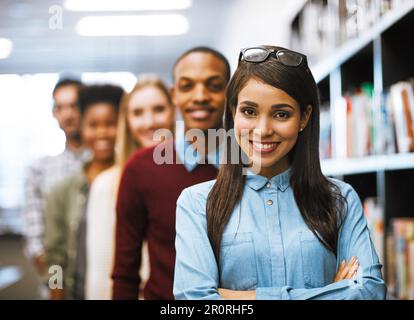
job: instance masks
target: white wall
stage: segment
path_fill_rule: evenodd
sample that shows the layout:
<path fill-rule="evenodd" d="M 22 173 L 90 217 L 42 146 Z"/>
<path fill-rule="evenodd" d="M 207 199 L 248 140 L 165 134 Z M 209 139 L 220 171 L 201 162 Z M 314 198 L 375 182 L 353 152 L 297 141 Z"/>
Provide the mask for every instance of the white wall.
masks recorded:
<path fill-rule="evenodd" d="M 226 27 L 220 37 L 220 49 L 229 59 L 233 70 L 235 69 L 240 48 L 256 45 L 267 44 L 289 47 L 290 25 L 292 17 L 305 1 L 301 0 L 239 0 L 234 2 L 234 9 L 229 11 Z"/>

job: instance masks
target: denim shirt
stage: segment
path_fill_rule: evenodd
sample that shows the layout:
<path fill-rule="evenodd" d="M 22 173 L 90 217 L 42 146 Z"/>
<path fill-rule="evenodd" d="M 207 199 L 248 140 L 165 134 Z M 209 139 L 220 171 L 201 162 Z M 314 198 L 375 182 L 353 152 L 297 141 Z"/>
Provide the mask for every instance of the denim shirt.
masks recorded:
<path fill-rule="evenodd" d="M 174 141 L 174 147 L 177 154 L 177 163 L 182 163 L 185 167 L 188 172 L 192 172 L 199 164 L 204 164 L 208 163 L 214 166 L 219 169 L 220 165 L 220 161 L 223 154 L 224 149 L 223 144 L 218 145 L 214 150 L 212 150 L 204 156 L 195 148 L 188 142 L 186 136 L 184 132 L 184 128 L 182 126 L 177 128 Z"/>
<path fill-rule="evenodd" d="M 288 300 L 293 299 L 384 299 L 386 294 L 386 286 L 382 278 L 380 263 L 369 234 L 361 203 L 357 194 L 350 185 L 335 179 L 331 179 L 340 189 L 347 202 L 342 225 L 339 232 L 337 257 L 330 251 L 326 249 L 306 225 L 296 204 L 292 189 L 289 184 L 291 169 L 269 179 L 259 175 L 247 175 L 243 196 L 234 210 L 223 234 L 220 255 L 220 287 L 233 290 L 256 290 L 256 298 L 261 300 L 266 299 Z M 176 255 L 174 293 L 176 299 L 222 299 L 218 292 L 218 269 L 212 248 L 207 235 L 206 212 L 206 200 L 215 180 L 193 186 L 184 190 L 177 201 L 176 230 Z M 352 256 L 357 256 L 360 266 L 354 279 L 332 283 L 341 260 L 349 261 Z"/>

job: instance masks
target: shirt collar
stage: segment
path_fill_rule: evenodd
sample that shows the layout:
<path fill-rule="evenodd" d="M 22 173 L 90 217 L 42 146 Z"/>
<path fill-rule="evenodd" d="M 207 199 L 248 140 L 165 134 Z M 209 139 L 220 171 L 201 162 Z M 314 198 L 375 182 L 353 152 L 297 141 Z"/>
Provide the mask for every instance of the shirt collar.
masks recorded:
<path fill-rule="evenodd" d="M 246 178 L 246 184 L 251 188 L 257 191 L 261 189 L 269 182 L 270 182 L 273 187 L 277 187 L 279 190 L 284 191 L 286 190 L 290 183 L 291 172 L 292 170 L 293 169 L 289 168 L 287 170 L 269 179 L 263 176 L 255 174 L 248 174 Z"/>
<path fill-rule="evenodd" d="M 82 148 L 79 150 L 77 150 L 75 151 L 67 147 L 66 147 L 63 153 L 75 159 L 79 159 L 81 162 L 85 163 L 91 160 L 92 156 L 92 152 L 88 149 L 86 148 Z"/>
<path fill-rule="evenodd" d="M 191 172 L 200 164 L 204 164 L 205 162 L 201 154 L 187 141 L 185 137 L 184 128 L 177 128 L 175 136 L 174 143 L 175 150 L 178 156 L 177 163 L 182 163 L 185 167 L 187 171 Z M 218 170 L 220 166 L 221 157 L 223 154 L 223 142 L 215 150 L 207 154 L 208 163 L 214 165 Z"/>

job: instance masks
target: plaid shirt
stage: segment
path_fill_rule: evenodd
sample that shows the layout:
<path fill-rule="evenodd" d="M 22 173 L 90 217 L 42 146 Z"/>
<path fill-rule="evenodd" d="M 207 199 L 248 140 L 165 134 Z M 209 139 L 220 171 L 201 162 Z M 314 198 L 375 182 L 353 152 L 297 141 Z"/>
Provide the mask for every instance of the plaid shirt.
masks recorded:
<path fill-rule="evenodd" d="M 65 178 L 80 170 L 82 163 L 87 160 L 89 153 L 86 151 L 75 153 L 67 148 L 64 152 L 59 155 L 46 157 L 36 161 L 33 165 L 28 168 L 25 184 L 25 204 L 23 214 L 25 221 L 24 235 L 25 237 L 25 252 L 28 257 L 33 258 L 44 253 L 43 237 L 44 231 L 44 213 L 45 199 L 53 186 Z"/>

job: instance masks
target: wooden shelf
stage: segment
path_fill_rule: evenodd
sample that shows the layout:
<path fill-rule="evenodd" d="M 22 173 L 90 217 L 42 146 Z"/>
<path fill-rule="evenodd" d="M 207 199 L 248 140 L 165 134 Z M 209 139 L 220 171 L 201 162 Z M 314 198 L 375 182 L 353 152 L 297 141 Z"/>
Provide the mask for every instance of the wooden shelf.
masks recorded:
<path fill-rule="evenodd" d="M 394 9 L 379 19 L 371 29 L 367 30 L 355 38 L 344 43 L 331 54 L 326 57 L 321 58 L 322 61 L 310 67 L 317 83 L 329 75 L 334 70 L 367 45 L 407 14 L 414 9 L 414 0 L 407 0 L 398 8 Z"/>
<path fill-rule="evenodd" d="M 405 154 L 396 154 L 372 156 L 361 158 L 328 159 L 321 160 L 322 171 L 325 175 L 332 176 L 337 176 L 357 174 L 390 170 L 413 169 L 414 167 L 414 153 L 407 153 Z"/>

